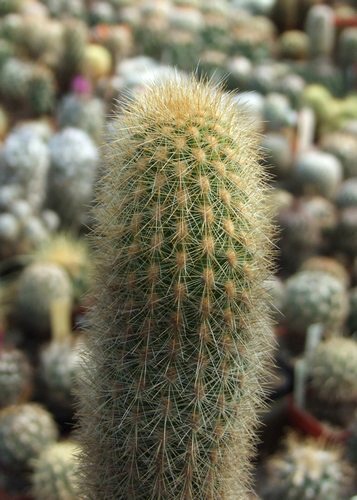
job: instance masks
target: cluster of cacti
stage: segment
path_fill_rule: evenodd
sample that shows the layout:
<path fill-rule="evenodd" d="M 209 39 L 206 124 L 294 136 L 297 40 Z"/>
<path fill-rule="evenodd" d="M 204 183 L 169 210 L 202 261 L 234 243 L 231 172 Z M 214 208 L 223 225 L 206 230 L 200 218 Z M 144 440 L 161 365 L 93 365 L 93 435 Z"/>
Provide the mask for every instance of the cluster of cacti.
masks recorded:
<path fill-rule="evenodd" d="M 58 434 L 58 430 L 54 420 L 50 413 L 38 404 L 32 403 L 26 403 L 24 404 L 12 405 L 0 410 L 0 465 L 5 468 L 21 470 L 30 468 L 32 460 L 37 457 L 46 448 L 57 440 Z"/>
<path fill-rule="evenodd" d="M 106 158 L 110 174 L 103 177 L 97 196 L 95 248 L 97 291 L 83 386 L 81 392 L 82 491 L 89 497 L 103 496 L 109 498 L 147 497 L 228 498 L 245 496 L 251 444 L 250 436 L 256 424 L 255 407 L 259 404 L 260 378 L 264 375 L 265 359 L 271 343 L 269 323 L 262 298 L 263 284 L 270 267 L 270 221 L 267 211 L 263 172 L 256 161 L 254 131 L 229 97 L 196 81 L 177 78 L 148 90 L 131 105 L 115 123 L 116 138 L 109 146 Z"/>
<path fill-rule="evenodd" d="M 15 349 L 10 349 L 0 346 L 0 408 L 25 400 L 31 395 L 31 368 L 25 354 L 19 350 Z"/>
<path fill-rule="evenodd" d="M 268 401 L 269 411 L 258 413 L 265 422 L 257 464 L 274 451 L 283 427 L 277 419 L 288 395 L 288 425 L 339 441 L 352 432 L 347 457 L 352 460 L 353 427 L 346 428 L 357 406 L 352 385 L 357 327 L 357 125 L 355 0 L 27 0 L 0 0 L 0 411 L 28 415 L 28 404 L 43 404 L 59 424 L 60 444 L 50 440 L 24 465 L 3 464 L 0 447 L 0 499 L 19 494 L 40 500 L 155 498 L 251 499 L 250 486 L 261 498 L 350 500 L 336 476 L 349 483 L 342 461 L 334 474 L 337 455 L 314 444 L 291 439 L 289 454 L 296 447 L 296 456 L 277 460 L 273 484 L 264 468 L 249 476 L 259 400 Z M 43 419 L 34 411 L 28 429 L 22 422 L 1 441 L 28 454 Z M 78 401 L 74 380 L 80 378 L 81 470 L 73 463 L 71 433 Z M 277 337 L 273 374 L 264 368 L 272 336 Z M 269 255 L 270 219 L 278 229 L 277 252 Z M 350 348 L 330 347 L 328 338 L 350 336 Z M 92 232 L 93 255 L 86 247 L 85 237 Z M 311 374 L 312 358 L 325 367 Z M 84 367 L 78 362 L 84 346 Z M 72 478 L 81 478 L 75 491 Z"/>
<path fill-rule="evenodd" d="M 32 461 L 33 472 L 31 476 L 32 492 L 35 500 L 78 500 L 77 479 L 77 457 L 79 450 L 77 443 L 69 440 L 53 444 L 43 450 L 37 458 Z"/>
<path fill-rule="evenodd" d="M 313 439 L 302 439 L 294 434 L 289 434 L 285 442 L 285 449 L 270 458 L 267 464 L 269 475 L 269 480 L 264 490 L 264 498 L 268 500 L 335 500 L 349 497 L 352 489 L 352 476 L 350 468 L 342 458 L 342 449 L 336 446 L 329 446 Z"/>
<path fill-rule="evenodd" d="M 316 349 L 311 355 L 309 363 L 309 370 L 311 394 L 308 399 L 308 403 L 314 413 L 322 419 L 326 419 L 333 423 L 348 426 L 352 419 L 354 410 L 357 408 L 357 342 L 351 338 L 335 337 L 320 343 Z"/>

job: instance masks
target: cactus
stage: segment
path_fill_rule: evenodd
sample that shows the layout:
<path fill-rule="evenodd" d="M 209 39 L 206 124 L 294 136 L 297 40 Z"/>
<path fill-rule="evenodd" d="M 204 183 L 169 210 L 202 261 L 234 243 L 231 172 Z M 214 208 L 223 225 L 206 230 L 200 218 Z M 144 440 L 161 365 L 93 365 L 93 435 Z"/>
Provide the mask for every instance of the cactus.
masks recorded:
<path fill-rule="evenodd" d="M 279 452 L 269 459 L 267 463 L 268 477 L 268 484 L 265 490 L 263 498 L 267 500 L 335 500 L 349 497 L 352 476 L 350 468 L 342 458 L 342 449 L 311 438 L 302 439 L 291 432 L 285 440 L 285 449 Z"/>
<path fill-rule="evenodd" d="M 57 440 L 58 436 L 58 430 L 52 416 L 40 405 L 33 403 L 22 404 L 9 406 L 0 411 L 0 464 L 5 468 L 23 470 L 28 470 L 31 466 L 31 461 L 39 455 L 44 449 Z"/>
<path fill-rule="evenodd" d="M 330 243 L 330 239 L 337 225 L 338 217 L 334 203 L 321 196 L 314 196 L 302 199 L 302 203 L 307 212 L 310 213 L 320 231 L 321 237 L 321 245 L 320 249 L 325 247 L 329 247 Z"/>
<path fill-rule="evenodd" d="M 357 76 L 355 66 L 357 63 L 357 27 L 351 27 L 343 30 L 342 34 L 340 35 L 339 42 L 338 50 L 339 60 L 343 68 L 344 72 L 346 88 L 353 90 L 357 82 Z"/>
<path fill-rule="evenodd" d="M 48 263 L 34 263 L 27 267 L 20 276 L 18 286 L 18 294 L 16 304 L 16 312 L 19 325 L 26 331 L 32 332 L 39 337 L 43 336 L 50 331 L 50 322 L 51 306 L 54 301 L 62 299 L 71 302 L 72 298 L 72 291 L 69 279 L 65 271 L 60 267 L 54 264 Z"/>
<path fill-rule="evenodd" d="M 336 205 L 341 209 L 349 207 L 357 207 L 357 178 L 351 178 L 342 183 L 336 197 Z"/>
<path fill-rule="evenodd" d="M 342 180 L 343 173 L 341 164 L 337 158 L 330 154 L 315 150 L 304 152 L 298 157 L 294 171 L 294 183 L 297 190 L 305 194 L 317 194 L 327 198 L 333 198 L 337 191 Z"/>
<path fill-rule="evenodd" d="M 80 355 L 82 347 L 80 342 L 75 343 L 70 339 L 66 341 L 54 341 L 47 345 L 40 353 L 39 370 L 39 381 L 42 389 L 41 394 L 46 405 L 56 415 L 65 415 L 68 417 L 72 417 L 74 401 L 73 395 L 80 372 Z"/>
<path fill-rule="evenodd" d="M 308 36 L 304 32 L 297 30 L 290 30 L 285 32 L 280 36 L 279 43 L 280 50 L 281 56 L 290 59 L 297 59 L 297 60 L 306 58 L 309 50 L 309 40 Z"/>
<path fill-rule="evenodd" d="M 79 20 L 73 19 L 68 19 L 64 24 L 62 40 L 62 56 L 57 68 L 57 78 L 62 88 L 66 90 L 69 88 L 72 80 L 75 76 L 81 73 L 85 52 L 88 35 L 88 31 L 86 25 Z"/>
<path fill-rule="evenodd" d="M 109 75 L 112 69 L 112 60 L 111 53 L 104 47 L 98 44 L 90 44 L 85 47 L 83 62 L 82 65 L 82 70 L 85 75 L 89 78 L 95 81 L 101 78 Z"/>
<path fill-rule="evenodd" d="M 334 13 L 331 7 L 324 5 L 316 5 L 310 8 L 307 16 L 305 28 L 309 38 L 310 55 L 314 58 L 321 57 L 329 57 L 331 54 L 334 47 L 335 37 L 335 32 Z"/>
<path fill-rule="evenodd" d="M 0 348 L 0 408 L 16 403 L 21 402 L 27 399 L 31 392 L 31 367 L 24 353 L 16 349 L 8 349 Z"/>
<path fill-rule="evenodd" d="M 85 498 L 244 498 L 249 486 L 247 472 L 256 417 L 254 409 L 259 402 L 261 392 L 260 381 L 265 375 L 267 357 L 271 344 L 271 329 L 266 313 L 263 283 L 270 273 L 271 249 L 269 238 L 271 227 L 263 171 L 256 159 L 256 141 L 253 129 L 230 96 L 193 79 L 176 77 L 148 89 L 115 120 L 116 138 L 108 146 L 106 172 L 98 189 L 97 228 L 94 232 L 97 300 L 92 316 L 90 340 L 81 394 L 82 492 Z"/>
<path fill-rule="evenodd" d="M 89 288 L 91 266 L 89 252 L 85 241 L 75 238 L 69 234 L 63 233 L 58 233 L 38 247 L 33 254 L 34 261 L 40 263 L 53 263 L 63 268 L 68 274 L 72 283 L 74 302 L 79 303 Z"/>
<path fill-rule="evenodd" d="M 287 97 L 288 97 L 291 105 L 294 109 L 300 109 L 302 102 L 304 89 L 306 84 L 304 79 L 300 76 L 296 74 L 292 73 L 285 76 L 277 82 L 276 86 L 276 90 Z"/>
<path fill-rule="evenodd" d="M 4 16 L 10 13 L 18 12 L 20 9 L 23 2 L 23 0 L 2 0 L 1 4 L 0 5 L 0 16 Z"/>
<path fill-rule="evenodd" d="M 285 286 L 283 282 L 276 276 L 272 276 L 271 278 L 267 280 L 264 284 L 269 296 L 269 305 L 271 310 L 272 316 L 274 320 L 279 321 L 282 319 L 282 313 L 284 301 L 285 290 Z"/>
<path fill-rule="evenodd" d="M 347 455 L 350 461 L 354 463 L 357 463 L 357 412 L 355 412 L 354 417 L 352 424 L 350 428 L 350 434 L 347 443 Z"/>
<path fill-rule="evenodd" d="M 71 127 L 75 127 L 83 130 L 89 134 L 95 140 L 100 142 L 103 133 L 105 120 L 105 105 L 103 101 L 97 98 L 88 96 L 83 96 L 73 93 L 64 97 L 60 103 L 57 114 L 58 121 L 60 128 Z"/>
<path fill-rule="evenodd" d="M 29 84 L 32 74 L 32 65 L 29 63 L 13 57 L 8 57 L 3 63 L 0 68 L 0 93 L 4 99 L 15 102 L 23 102 L 26 98 Z"/>
<path fill-rule="evenodd" d="M 302 200 L 295 200 L 291 202 L 291 198 L 284 193 L 281 209 L 278 206 L 277 220 L 280 227 L 280 242 L 281 258 L 283 263 L 283 267 L 289 270 L 296 270 L 305 259 L 317 253 L 322 243 L 322 237 L 319 225 L 314 217 L 304 204 Z"/>
<path fill-rule="evenodd" d="M 270 93 L 266 98 L 264 106 L 264 117 L 268 130 L 278 130 L 282 128 L 290 125 L 291 126 L 294 122 L 294 113 L 290 106 L 289 99 L 285 95 L 277 93 Z"/>
<path fill-rule="evenodd" d="M 353 334 L 357 333 L 357 287 L 355 287 L 350 290 L 350 305 L 349 310 L 348 325 L 349 331 Z"/>
<path fill-rule="evenodd" d="M 48 207 L 53 209 L 60 215 L 61 221 L 64 226 L 76 226 L 80 225 L 83 214 L 87 208 L 87 204 L 91 201 L 93 184 L 95 176 L 98 159 L 98 151 L 96 146 L 89 136 L 83 131 L 79 129 L 71 127 L 67 127 L 53 136 L 49 142 L 49 146 L 51 163 L 49 171 L 47 202 Z"/>
<path fill-rule="evenodd" d="M 286 177 L 292 166 L 292 148 L 288 138 L 281 134 L 271 132 L 264 135 L 262 139 L 262 148 L 265 153 L 264 156 L 265 163 L 267 167 L 272 169 L 274 175 L 279 179 Z"/>
<path fill-rule="evenodd" d="M 334 331 L 340 328 L 346 318 L 348 311 L 348 296 L 344 285 L 340 280 L 325 272 L 308 270 L 298 272 L 288 279 L 286 283 L 286 289 L 284 310 L 287 326 L 293 331 L 300 333 L 306 332 L 306 330 L 311 324 L 320 323 L 324 326 L 327 331 Z"/>
<path fill-rule="evenodd" d="M 40 208 L 44 200 L 48 169 L 49 165 L 49 153 L 48 148 L 43 140 L 28 129 L 20 129 L 14 131 L 8 135 L 4 145 L 3 155 L 5 164 L 0 174 L 0 181 L 2 181 L 3 185 L 12 184 L 20 185 L 23 191 L 23 195 L 34 209 Z"/>
<path fill-rule="evenodd" d="M 334 242 L 335 242 L 337 248 L 351 257 L 356 256 L 357 252 L 357 207 L 353 206 L 345 208 L 341 211 L 339 220 L 336 229 L 335 238 Z"/>
<path fill-rule="evenodd" d="M 53 444 L 44 450 L 32 463 L 33 471 L 31 478 L 32 486 L 32 494 L 35 500 L 78 500 L 78 493 L 76 487 L 76 475 L 77 461 L 76 456 L 79 451 L 78 445 L 72 441 L 65 441 Z"/>
<path fill-rule="evenodd" d="M 319 255 L 320 256 L 311 257 L 304 262 L 299 270 L 302 271 L 318 271 L 330 274 L 332 276 L 337 279 L 346 287 L 349 285 L 350 279 L 348 272 L 342 264 L 336 260 L 330 257 L 326 257 Z"/>
<path fill-rule="evenodd" d="M 83 0 L 44 0 L 44 2 L 47 6 L 51 15 L 55 17 L 59 17 L 59 18 L 68 16 L 71 17 L 82 17 L 85 13 L 85 6 Z"/>
<path fill-rule="evenodd" d="M 31 110 L 36 116 L 49 113 L 53 109 L 54 105 L 56 88 L 55 87 L 55 81 L 54 76 L 50 70 L 44 67 L 36 67 L 31 76 L 28 87 L 27 98 Z"/>
<path fill-rule="evenodd" d="M 313 392 L 309 393 L 308 405 L 313 413 L 319 418 L 325 419 L 334 424 L 348 426 L 353 416 L 353 412 L 357 407 L 357 342 L 349 338 L 338 337 L 331 338 L 319 344 L 315 351 L 311 355 L 311 359 L 309 366 L 310 386 Z"/>
<path fill-rule="evenodd" d="M 342 165 L 345 178 L 353 177 L 357 177 L 357 142 L 355 137 L 351 134 L 339 132 L 337 131 L 324 135 L 321 141 L 321 148 L 325 151 L 336 156 L 340 161 Z"/>

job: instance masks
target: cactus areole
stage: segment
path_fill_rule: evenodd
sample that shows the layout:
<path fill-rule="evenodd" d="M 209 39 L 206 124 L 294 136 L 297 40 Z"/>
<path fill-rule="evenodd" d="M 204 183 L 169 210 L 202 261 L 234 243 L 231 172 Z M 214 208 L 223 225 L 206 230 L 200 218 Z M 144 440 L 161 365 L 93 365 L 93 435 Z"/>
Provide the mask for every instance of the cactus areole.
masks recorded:
<path fill-rule="evenodd" d="M 106 168 L 97 187 L 96 222 L 92 237 L 96 270 L 95 303 L 91 315 L 89 343 L 84 362 L 86 370 L 80 387 L 80 440 L 84 450 L 81 457 L 81 496 L 88 499 L 220 499 L 246 499 L 250 489 L 249 464 L 253 449 L 258 409 L 261 405 L 272 341 L 263 283 L 271 274 L 271 218 L 264 172 L 258 162 L 257 143 L 253 125 L 231 96 L 210 85 L 190 79 L 176 77 L 153 85 L 134 100 L 115 121 L 115 138 L 107 147 Z"/>

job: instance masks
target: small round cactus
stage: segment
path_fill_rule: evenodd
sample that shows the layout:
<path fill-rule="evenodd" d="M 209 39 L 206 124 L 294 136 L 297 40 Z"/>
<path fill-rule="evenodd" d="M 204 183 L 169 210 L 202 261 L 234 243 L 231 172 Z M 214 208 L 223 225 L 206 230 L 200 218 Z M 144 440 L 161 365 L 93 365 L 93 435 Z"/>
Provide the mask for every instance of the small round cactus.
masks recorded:
<path fill-rule="evenodd" d="M 311 355 L 309 366 L 310 386 L 313 391 L 308 401 L 309 406 L 315 415 L 322 419 L 326 419 L 333 423 L 346 426 L 350 423 L 353 416 L 353 412 L 357 407 L 357 342 L 350 338 L 337 337 L 330 338 L 319 344 L 315 351 Z"/>
<path fill-rule="evenodd" d="M 268 483 L 263 496 L 267 500 L 335 500 L 349 497 L 352 476 L 350 468 L 342 459 L 342 450 L 336 447 L 329 447 L 325 444 L 312 438 L 302 439 L 294 434 L 289 434 L 285 442 L 285 449 L 279 452 L 267 461 Z"/>
<path fill-rule="evenodd" d="M 289 140 L 284 135 L 270 132 L 263 136 L 261 145 L 263 149 L 264 159 L 268 169 L 271 167 L 273 174 L 277 176 L 280 179 L 285 178 L 290 172 L 292 165 L 292 148 Z"/>
<path fill-rule="evenodd" d="M 97 98 L 86 96 L 81 96 L 77 94 L 70 94 L 65 96 L 60 103 L 57 114 L 58 123 L 61 128 L 70 127 L 75 127 L 83 130 L 86 132 L 97 141 L 100 141 L 104 130 L 105 114 L 105 106 L 103 101 Z"/>
<path fill-rule="evenodd" d="M 78 19 L 69 19 L 64 22 L 62 41 L 62 55 L 56 71 L 61 88 L 68 90 L 74 77 L 81 73 L 84 58 L 88 35 L 88 31 L 86 25 Z"/>
<path fill-rule="evenodd" d="M 301 154 L 297 161 L 293 174 L 295 186 L 298 191 L 307 194 L 318 194 L 327 198 L 333 198 L 342 180 L 342 167 L 338 159 L 333 155 L 319 151 L 312 150 Z"/>
<path fill-rule="evenodd" d="M 31 381 L 32 369 L 24 353 L 16 349 L 9 349 L 0 347 L 0 408 L 26 400 L 30 396 L 31 390 Z"/>
<path fill-rule="evenodd" d="M 58 436 L 58 429 L 51 415 L 44 408 L 37 404 L 33 403 L 22 404 L 9 406 L 0 411 L 0 463 L 4 468 L 25 470 L 31 468 L 31 461 L 35 458 L 46 448 L 57 440 Z"/>
<path fill-rule="evenodd" d="M 352 257 L 357 255 L 357 206 L 352 206 L 346 208 L 341 211 L 339 220 L 336 229 L 335 237 L 335 242 L 336 248 L 343 252 Z"/>
<path fill-rule="evenodd" d="M 357 332 L 357 287 L 355 287 L 350 290 L 349 296 L 350 298 L 350 304 L 348 320 L 348 327 L 351 334 L 356 334 Z"/>
<path fill-rule="evenodd" d="M 357 178 L 351 178 L 342 183 L 336 197 L 336 204 L 339 208 L 343 209 L 349 207 L 357 207 Z"/>
<path fill-rule="evenodd" d="M 32 462 L 33 472 L 31 477 L 32 489 L 32 494 L 35 500 L 77 500 L 79 493 L 76 487 L 77 475 L 77 455 L 79 451 L 79 447 L 74 441 L 64 441 L 50 445 Z"/>
<path fill-rule="evenodd" d="M 306 21 L 306 31 L 309 38 L 309 42 L 310 53 L 313 58 L 322 56 L 327 57 L 331 55 L 334 46 L 335 38 L 335 28 L 334 13 L 332 8 L 326 5 L 315 5 L 309 9 Z"/>
<path fill-rule="evenodd" d="M 81 350 L 81 345 L 78 341 L 75 345 L 71 338 L 67 341 L 54 341 L 43 348 L 40 354 L 39 369 L 38 373 L 39 377 L 39 382 L 42 388 L 41 395 L 46 405 L 57 415 L 66 415 L 71 416 L 73 412 L 74 398 L 74 389 L 76 385 L 81 368 L 80 362 Z"/>
<path fill-rule="evenodd" d="M 47 114 L 53 110 L 56 90 L 54 75 L 47 67 L 36 67 L 33 72 L 29 81 L 27 95 L 27 101 L 31 110 L 36 116 L 40 115 Z"/>
<path fill-rule="evenodd" d="M 310 257 L 303 263 L 300 269 L 302 271 L 318 271 L 330 274 L 332 276 L 337 279 L 346 287 L 348 286 L 350 281 L 349 274 L 346 269 L 341 263 L 334 259 L 330 257 L 325 257 L 320 255 L 318 256 Z"/>
<path fill-rule="evenodd" d="M 267 96 L 264 104 L 264 108 L 263 112 L 266 123 L 268 130 L 278 130 L 285 127 L 293 124 L 294 120 L 294 115 L 293 111 L 290 106 L 289 99 L 285 95 L 277 93 L 272 93 Z"/>
<path fill-rule="evenodd" d="M 49 153 L 48 148 L 44 141 L 29 129 L 20 129 L 11 133 L 7 138 L 4 145 L 3 155 L 5 164 L 5 168 L 0 173 L 0 179 L 4 184 L 13 184 L 20 185 L 23 191 L 23 195 L 34 209 L 40 208 L 44 200 L 49 162 Z"/>
<path fill-rule="evenodd" d="M 290 59 L 304 59 L 307 57 L 309 49 L 309 38 L 307 34 L 301 31 L 297 30 L 288 30 L 282 34 L 279 40 L 279 47 L 281 56 Z"/>
<path fill-rule="evenodd" d="M 39 246 L 33 254 L 33 259 L 39 263 L 52 263 L 57 265 L 64 269 L 68 274 L 72 282 L 74 301 L 79 303 L 89 288 L 91 267 L 90 262 L 89 251 L 85 242 L 66 233 L 58 233 Z"/>
<path fill-rule="evenodd" d="M 98 44 L 88 44 L 85 49 L 82 65 L 82 70 L 84 74 L 94 81 L 101 78 L 109 75 L 112 69 L 112 57 L 110 52 L 104 47 Z"/>
<path fill-rule="evenodd" d="M 325 151 L 337 157 L 341 162 L 343 169 L 344 178 L 357 177 L 357 139 L 351 134 L 339 132 L 337 131 L 324 135 L 321 141 L 321 148 Z"/>
<path fill-rule="evenodd" d="M 98 151 L 95 144 L 86 132 L 77 128 L 69 127 L 54 135 L 49 142 L 50 157 L 51 163 L 49 171 L 48 184 L 48 207 L 56 211 L 59 215 L 64 226 L 76 226 L 80 225 L 81 219 L 92 197 L 92 190 L 95 177 L 98 160 Z"/>
<path fill-rule="evenodd" d="M 286 290 L 284 308 L 285 319 L 289 329 L 298 332 L 305 332 L 309 326 L 316 323 L 320 323 L 329 331 L 334 331 L 340 328 L 346 318 L 348 311 L 348 296 L 344 284 L 330 274 L 326 272 L 305 270 L 297 273 L 288 279 L 286 283 Z"/>
<path fill-rule="evenodd" d="M 33 69 L 31 64 L 16 58 L 10 57 L 4 62 L 0 68 L 0 93 L 6 100 L 17 102 L 23 102 L 26 98 L 28 90 L 29 82 L 31 78 Z"/>
<path fill-rule="evenodd" d="M 44 335 L 50 331 L 50 316 L 52 303 L 57 300 L 68 300 L 71 304 L 72 296 L 72 290 L 70 281 L 65 270 L 55 264 L 47 263 L 33 263 L 24 270 L 19 279 L 16 306 L 17 319 L 23 330 L 32 332 L 40 337 Z"/>

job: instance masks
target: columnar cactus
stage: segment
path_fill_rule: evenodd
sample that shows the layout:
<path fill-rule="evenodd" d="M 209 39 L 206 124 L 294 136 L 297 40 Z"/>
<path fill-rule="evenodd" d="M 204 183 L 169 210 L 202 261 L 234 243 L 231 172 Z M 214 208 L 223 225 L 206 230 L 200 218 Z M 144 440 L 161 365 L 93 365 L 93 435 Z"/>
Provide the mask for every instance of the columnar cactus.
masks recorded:
<path fill-rule="evenodd" d="M 348 425 L 353 418 L 353 413 L 357 408 L 357 342 L 351 338 L 335 337 L 322 342 L 312 354 L 309 365 L 310 385 L 313 391 L 311 394 L 311 399 L 308 403 L 312 410 L 319 418 L 326 419 L 335 424 Z"/>
<path fill-rule="evenodd" d="M 263 496 L 267 500 L 334 500 L 342 498 L 349 498 L 349 490 L 351 486 L 351 472 L 349 466 L 342 459 L 342 450 L 337 447 L 329 447 L 325 444 L 310 438 L 303 440 L 294 434 L 289 434 L 286 440 L 285 449 L 272 457 L 267 463 L 268 474 L 268 483 Z"/>
<path fill-rule="evenodd" d="M 76 487 L 76 477 L 77 461 L 76 456 L 79 450 L 78 445 L 72 441 L 65 441 L 56 443 L 43 450 L 41 454 L 32 462 L 33 472 L 31 477 L 32 489 L 32 494 L 35 500 L 78 500 L 78 493 Z"/>
<path fill-rule="evenodd" d="M 178 77 L 153 86 L 131 103 L 115 123 L 115 138 L 108 147 L 105 172 L 97 192 L 96 225 L 93 236 L 96 270 L 95 303 L 81 396 L 81 442 L 83 446 L 81 492 L 84 498 L 221 498 L 245 498 L 250 484 L 247 472 L 252 449 L 252 434 L 256 425 L 256 409 L 260 402 L 268 355 L 272 341 L 262 283 L 270 275 L 271 247 L 269 239 L 271 227 L 263 169 L 258 165 L 254 129 L 229 95 L 197 81 Z"/>
<path fill-rule="evenodd" d="M 63 47 L 61 60 L 58 66 L 57 71 L 58 78 L 62 87 L 66 89 L 70 87 L 71 80 L 81 72 L 88 35 L 86 25 L 80 21 L 75 19 L 69 19 L 64 23 L 63 38 L 62 43 Z"/>
<path fill-rule="evenodd" d="M 312 57 L 326 56 L 330 56 L 334 46 L 335 38 L 335 30 L 334 13 L 331 7 L 324 5 L 316 5 L 311 7 L 308 13 L 306 23 L 306 31 L 309 37 L 310 43 L 310 53 Z"/>
<path fill-rule="evenodd" d="M 23 470 L 31 468 L 31 461 L 39 455 L 44 449 L 57 440 L 58 434 L 58 429 L 51 415 L 44 408 L 37 404 L 33 403 L 27 403 L 25 404 L 9 406 L 0 411 L 0 465 L 6 468 Z"/>

